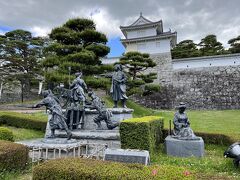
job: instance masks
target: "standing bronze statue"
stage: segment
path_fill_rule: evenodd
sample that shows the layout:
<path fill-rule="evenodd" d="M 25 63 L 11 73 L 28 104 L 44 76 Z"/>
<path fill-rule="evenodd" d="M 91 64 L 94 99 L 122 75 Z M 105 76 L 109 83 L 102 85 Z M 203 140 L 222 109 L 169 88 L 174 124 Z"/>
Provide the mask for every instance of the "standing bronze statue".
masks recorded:
<path fill-rule="evenodd" d="M 83 79 L 82 78 L 82 73 L 80 72 L 76 73 L 75 72 L 76 77 L 70 85 L 70 106 L 68 106 L 66 110 L 67 122 L 68 125 L 71 130 L 73 129 L 77 129 L 80 124 L 80 128 L 83 129 L 84 127 L 84 119 L 85 109 L 84 111 L 85 103 L 86 99 L 85 92 L 87 92 L 87 86 Z"/>
<path fill-rule="evenodd" d="M 40 101 L 40 102 L 33 106 L 33 108 L 38 108 L 45 105 L 50 112 L 52 116 L 51 117 L 49 120 L 49 124 L 51 131 L 51 136 L 48 138 L 54 138 L 55 136 L 55 130 L 58 129 L 65 130 L 67 134 L 67 139 L 70 140 L 72 136 L 72 134 L 68 128 L 66 123 L 65 120 L 66 119 L 63 112 L 62 111 L 61 105 L 60 105 L 58 100 L 57 99 L 51 92 L 52 91 L 43 91 L 42 94 L 44 98 L 44 99 Z"/>
<path fill-rule="evenodd" d="M 114 123 L 111 121 L 112 113 L 111 111 L 106 108 L 103 101 L 93 92 L 89 92 L 89 94 L 88 94 L 91 99 L 91 103 L 85 106 L 91 109 L 96 109 L 98 113 L 98 115 L 93 119 L 94 121 L 97 125 L 97 129 L 100 130 L 102 129 L 101 121 L 105 121 L 106 124 L 108 129 L 111 130 L 118 126 L 120 124 L 118 123 Z"/>
<path fill-rule="evenodd" d="M 186 107 L 185 103 L 183 103 L 181 102 L 177 108 L 178 108 L 178 112 L 175 113 L 173 123 L 174 124 L 173 137 L 178 139 L 191 140 L 196 140 L 200 138 L 195 135 L 190 127 L 190 123 L 187 114 L 185 113 Z"/>
<path fill-rule="evenodd" d="M 114 102 L 114 107 L 112 108 L 117 108 L 118 106 L 118 101 L 122 101 L 122 106 L 123 108 L 127 108 L 126 105 L 126 101 L 128 98 L 126 94 L 126 84 L 127 78 L 124 72 L 123 71 L 122 66 L 121 64 L 117 64 L 114 66 L 114 70 L 116 70 L 112 73 L 105 76 L 108 77 L 112 78 L 112 82 L 111 86 L 110 93 Z"/>

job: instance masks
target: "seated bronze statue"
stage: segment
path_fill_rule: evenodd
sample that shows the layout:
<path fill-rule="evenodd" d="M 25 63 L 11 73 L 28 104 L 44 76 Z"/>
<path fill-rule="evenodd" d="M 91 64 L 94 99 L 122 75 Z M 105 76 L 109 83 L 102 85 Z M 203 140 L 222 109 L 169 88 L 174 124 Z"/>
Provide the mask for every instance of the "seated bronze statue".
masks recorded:
<path fill-rule="evenodd" d="M 195 135 L 190 127 L 190 123 L 186 113 L 185 114 L 186 107 L 185 103 L 180 103 L 180 105 L 176 108 L 178 108 L 178 112 L 175 113 L 173 122 L 174 126 L 173 133 L 172 137 L 179 139 L 186 140 L 197 140 L 200 138 Z"/>

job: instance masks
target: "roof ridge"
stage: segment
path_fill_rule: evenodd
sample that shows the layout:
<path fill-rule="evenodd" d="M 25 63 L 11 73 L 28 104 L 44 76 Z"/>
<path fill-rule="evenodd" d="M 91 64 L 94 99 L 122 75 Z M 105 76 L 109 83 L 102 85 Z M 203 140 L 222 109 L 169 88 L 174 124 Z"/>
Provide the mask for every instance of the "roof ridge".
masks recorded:
<path fill-rule="evenodd" d="M 148 22 L 149 23 L 153 23 L 153 22 L 146 18 L 142 15 L 142 12 L 140 12 L 140 14 L 139 18 L 130 25 L 128 26 L 135 26 L 133 25 L 141 19 L 141 18 Z"/>

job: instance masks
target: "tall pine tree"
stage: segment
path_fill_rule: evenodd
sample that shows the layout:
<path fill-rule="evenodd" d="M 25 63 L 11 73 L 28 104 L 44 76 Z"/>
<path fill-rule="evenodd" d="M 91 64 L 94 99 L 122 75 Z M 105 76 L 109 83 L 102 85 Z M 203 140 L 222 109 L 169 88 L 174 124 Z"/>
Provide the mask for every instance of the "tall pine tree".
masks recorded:
<path fill-rule="evenodd" d="M 200 54 L 199 50 L 197 49 L 197 45 L 192 41 L 194 40 L 184 40 L 180 42 L 176 45 L 177 46 L 173 48 L 171 52 L 172 52 L 172 57 L 173 59 L 184 58 L 194 57 L 198 57 Z"/>
<path fill-rule="evenodd" d="M 210 34 L 212 35 L 208 35 L 202 39 L 201 40 L 200 44 L 199 42 L 200 49 L 199 49 L 201 53 L 201 56 L 205 56 L 218 55 L 226 53 L 223 46 L 221 42 L 217 41 L 217 39 L 216 35 Z"/>
<path fill-rule="evenodd" d="M 46 41 L 40 37 L 33 37 L 29 31 L 19 29 L 8 32 L 4 35 L 0 36 L 0 57 L 2 65 L 0 67 L 0 72 L 1 78 L 5 77 L 5 80 L 9 79 L 13 80 L 14 79 L 20 81 L 22 87 L 22 91 L 29 92 L 31 88 L 31 81 L 35 79 L 37 76 L 41 75 L 41 69 L 39 65 L 40 61 L 43 57 L 42 49 Z"/>
<path fill-rule="evenodd" d="M 50 34 L 50 37 L 53 43 L 45 49 L 45 53 L 47 54 L 47 58 L 43 61 L 43 66 L 48 68 L 49 71 L 46 74 L 46 78 L 47 82 L 54 82 L 58 83 L 63 82 L 68 86 L 69 72 L 71 67 L 71 74 L 74 74 L 75 72 L 82 71 L 84 76 L 89 75 L 102 73 L 102 70 L 100 58 L 106 56 L 109 52 L 109 47 L 106 46 L 107 38 L 103 33 L 96 31 L 96 26 L 92 20 L 80 18 L 71 19 L 61 26 L 53 29 Z"/>

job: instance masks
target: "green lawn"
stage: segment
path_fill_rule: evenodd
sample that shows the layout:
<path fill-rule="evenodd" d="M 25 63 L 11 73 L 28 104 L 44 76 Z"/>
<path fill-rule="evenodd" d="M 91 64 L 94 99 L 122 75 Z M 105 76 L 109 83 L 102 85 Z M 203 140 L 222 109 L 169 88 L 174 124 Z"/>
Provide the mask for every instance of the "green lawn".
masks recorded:
<path fill-rule="evenodd" d="M 18 128 L 10 126 L 3 126 L 6 127 L 12 131 L 14 136 L 14 140 L 17 141 L 29 139 L 39 138 L 43 138 L 44 136 L 44 132 L 40 131 L 32 130 L 30 129 Z"/>
<path fill-rule="evenodd" d="M 165 165 L 171 165 L 176 166 L 176 168 L 180 166 L 185 168 L 189 171 L 196 172 L 202 180 L 202 176 L 208 176 L 205 178 L 210 179 L 209 177 L 213 177 L 213 179 L 232 179 L 237 178 L 235 179 L 240 179 L 240 169 L 238 168 L 239 169 L 234 168 L 233 164 L 231 159 L 225 158 L 223 157 L 223 153 L 226 149 L 228 147 L 222 146 L 205 144 L 205 156 L 202 158 L 196 158 L 194 157 L 188 158 L 170 157 L 165 154 L 163 149 L 163 145 L 160 147 L 159 151 L 154 154 L 151 158 L 151 162 L 154 164 Z"/>
<path fill-rule="evenodd" d="M 177 167 L 181 166 L 185 167 L 188 171 L 192 172 L 196 172 L 200 179 L 240 179 L 240 168 L 236 170 L 233 166 L 231 159 L 226 159 L 223 157 L 223 153 L 227 148 L 227 146 L 223 146 L 217 145 L 206 144 L 205 150 L 206 156 L 202 158 L 185 158 L 169 157 L 164 153 L 162 144 L 160 148 L 151 158 L 151 162 L 154 164 L 167 165 L 173 165 Z M 240 110 L 203 110 L 199 111 L 195 110 L 187 110 L 188 117 L 189 117 L 192 129 L 196 132 L 214 133 L 218 133 L 227 135 L 237 140 L 240 140 L 240 133 L 239 129 L 240 125 Z M 176 111 L 170 110 L 171 111 L 163 110 L 154 110 L 145 108 L 129 100 L 127 104 L 128 107 L 134 109 L 133 117 L 139 117 L 149 115 L 158 115 L 164 117 L 164 128 L 167 129 L 169 128 L 169 120 L 173 120 L 174 112 Z M 43 132 L 32 130 L 12 127 L 6 126 L 13 131 L 16 140 L 20 140 L 27 139 L 43 137 Z M 5 179 L 28 179 L 32 174 L 28 172 L 26 173 L 11 173 L 3 175 Z M 43 121 L 47 121 L 46 114 L 39 112 L 32 114 L 25 114 L 26 116 L 30 116 Z M 112 107 L 113 103 L 109 97 L 103 98 L 106 103 L 107 107 Z M 0 174 L 0 180 L 1 178 L 1 172 Z"/>
<path fill-rule="evenodd" d="M 195 110 L 188 110 L 190 111 L 186 111 L 188 115 L 191 125 L 192 129 L 197 132 L 218 133 L 227 135 L 237 140 L 240 140 L 240 133 L 239 129 L 240 125 L 240 110 L 203 110 L 199 111 Z M 174 111 L 157 111 L 156 110 L 155 115 L 159 115 L 164 117 L 164 126 L 167 130 L 169 127 L 169 120 L 173 120 L 174 115 Z"/>

